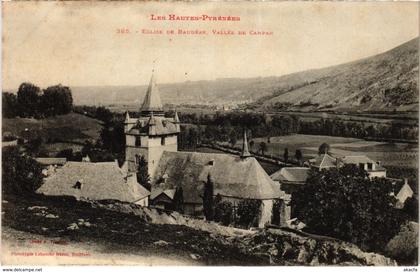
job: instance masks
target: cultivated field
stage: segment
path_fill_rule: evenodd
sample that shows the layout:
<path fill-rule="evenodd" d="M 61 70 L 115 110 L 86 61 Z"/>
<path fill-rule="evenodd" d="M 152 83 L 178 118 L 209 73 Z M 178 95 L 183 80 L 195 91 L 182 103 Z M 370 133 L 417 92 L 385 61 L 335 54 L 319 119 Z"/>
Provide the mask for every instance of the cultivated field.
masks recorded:
<path fill-rule="evenodd" d="M 385 166 L 391 166 L 417 168 L 418 162 L 418 146 L 414 144 L 398 143 L 392 143 L 369 141 L 353 138 L 335 137 L 331 136 L 294 134 L 286 136 L 271 137 L 269 144 L 267 138 L 253 138 L 254 144 L 252 150 L 256 153 L 259 148 L 259 144 L 264 141 L 267 145 L 267 150 L 266 154 L 283 157 L 284 149 L 288 147 L 289 157 L 293 157 L 296 149 L 301 149 L 305 160 L 316 156 L 318 151 L 318 147 L 323 143 L 328 143 L 331 148 L 330 152 L 334 155 L 340 157 L 348 155 L 366 155 L 375 161 L 379 161 Z M 236 144 L 237 148 L 242 146 L 241 140 Z"/>

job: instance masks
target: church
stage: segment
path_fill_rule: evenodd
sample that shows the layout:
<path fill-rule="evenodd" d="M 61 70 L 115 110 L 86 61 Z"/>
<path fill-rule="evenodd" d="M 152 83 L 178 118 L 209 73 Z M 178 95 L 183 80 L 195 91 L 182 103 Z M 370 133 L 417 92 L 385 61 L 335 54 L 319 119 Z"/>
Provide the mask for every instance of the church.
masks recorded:
<path fill-rule="evenodd" d="M 60 162 L 42 159 L 43 163 L 51 166 L 45 172 L 44 184 L 36 191 L 41 194 L 58 196 L 63 195 L 72 196 L 79 200 L 115 200 L 168 210 L 181 210 L 185 214 L 199 217 L 203 217 L 203 199 L 205 182 L 211 179 L 213 186 L 213 197 L 231 203 L 234 210 L 238 203 L 246 199 L 259 200 L 259 214 L 255 221 L 259 227 L 263 227 L 274 222 L 281 225 L 285 224 L 290 218 L 290 195 L 280 189 L 280 184 L 272 180 L 259 163 L 249 152 L 245 132 L 242 151 L 240 155 L 236 155 L 221 153 L 207 153 L 178 151 L 177 139 L 180 132 L 180 121 L 177 114 L 172 118 L 165 117 L 158 88 L 154 75 L 152 75 L 145 98 L 141 107 L 139 118 L 131 118 L 127 112 L 124 123 L 124 130 L 126 142 L 125 161 L 121 168 L 117 162 L 91 162 L 87 160 L 80 162 Z M 137 182 L 137 174 L 139 162 L 142 157 L 147 163 L 147 170 L 150 177 L 151 192 Z"/>
<path fill-rule="evenodd" d="M 249 153 L 245 132 L 243 148 L 240 156 L 229 154 L 189 152 L 178 151 L 177 137 L 180 132 L 180 121 L 176 112 L 173 118 L 165 117 L 158 87 L 153 73 L 141 108 L 139 118 L 131 118 L 127 111 L 125 121 L 126 152 L 124 168 L 130 175 L 137 172 L 139 159 L 143 157 L 147 162 L 151 185 L 150 205 L 162 208 L 169 209 L 174 206 L 175 196 L 178 191 L 182 190 L 183 208 L 184 213 L 195 216 L 203 216 L 203 198 L 204 184 L 210 176 L 214 186 L 214 196 L 218 195 L 225 201 L 231 202 L 234 206 L 240 201 L 246 199 L 260 200 L 260 214 L 258 220 L 258 227 L 270 224 L 274 213 L 280 213 L 280 223 L 290 219 L 290 208 L 288 204 L 291 196 L 281 190 L 279 184 L 272 180 L 254 157 Z M 280 203 L 280 209 L 275 209 L 274 203 L 277 199 Z"/>

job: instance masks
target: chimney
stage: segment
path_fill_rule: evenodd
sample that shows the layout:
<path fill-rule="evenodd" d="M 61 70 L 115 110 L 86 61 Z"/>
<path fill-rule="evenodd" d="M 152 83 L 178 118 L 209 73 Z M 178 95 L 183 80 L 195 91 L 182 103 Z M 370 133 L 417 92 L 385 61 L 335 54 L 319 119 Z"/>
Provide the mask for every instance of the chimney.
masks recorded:
<path fill-rule="evenodd" d="M 246 131 L 244 128 L 243 144 L 241 153 L 240 157 L 244 159 L 248 157 L 251 157 L 251 155 L 248 149 L 247 136 Z"/>

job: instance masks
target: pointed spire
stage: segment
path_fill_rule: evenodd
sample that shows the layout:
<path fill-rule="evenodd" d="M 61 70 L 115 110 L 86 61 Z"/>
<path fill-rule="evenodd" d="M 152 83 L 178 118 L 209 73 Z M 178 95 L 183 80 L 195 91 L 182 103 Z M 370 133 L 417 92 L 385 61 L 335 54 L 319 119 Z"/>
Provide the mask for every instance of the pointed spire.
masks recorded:
<path fill-rule="evenodd" d="M 157 86 L 154 74 L 154 70 L 153 68 L 152 73 L 152 74 L 147 91 L 147 92 L 140 110 L 143 115 L 148 116 L 152 112 L 163 115 L 163 109 L 161 101 L 160 96 L 159 90 Z"/>
<path fill-rule="evenodd" d="M 130 120 L 129 112 L 127 111 L 126 110 L 125 119 L 125 123 L 128 123 Z"/>
<path fill-rule="evenodd" d="M 175 110 L 174 123 L 179 124 L 180 122 L 178 115 L 177 110 Z"/>
<path fill-rule="evenodd" d="M 243 158 L 251 157 L 251 155 L 248 149 L 248 145 L 247 138 L 246 129 L 244 129 L 243 144 L 243 145 L 240 157 Z"/>

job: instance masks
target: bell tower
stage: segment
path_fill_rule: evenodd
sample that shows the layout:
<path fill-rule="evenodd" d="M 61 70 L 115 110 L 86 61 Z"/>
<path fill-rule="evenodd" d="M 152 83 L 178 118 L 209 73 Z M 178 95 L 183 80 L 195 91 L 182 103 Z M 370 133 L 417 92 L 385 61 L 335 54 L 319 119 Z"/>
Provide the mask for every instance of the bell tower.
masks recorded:
<path fill-rule="evenodd" d="M 128 168 L 128 172 L 137 172 L 138 166 L 138 160 L 142 155 L 148 163 L 148 175 L 153 178 L 155 170 L 164 151 L 177 151 L 177 137 L 180 131 L 179 119 L 176 112 L 174 118 L 165 118 L 163 108 L 161 101 L 158 87 L 155 78 L 154 73 L 152 73 L 148 88 L 142 105 L 140 108 L 140 118 L 131 118 L 128 112 L 126 113 L 125 124 L 126 148 L 126 155 L 125 160 Z"/>

